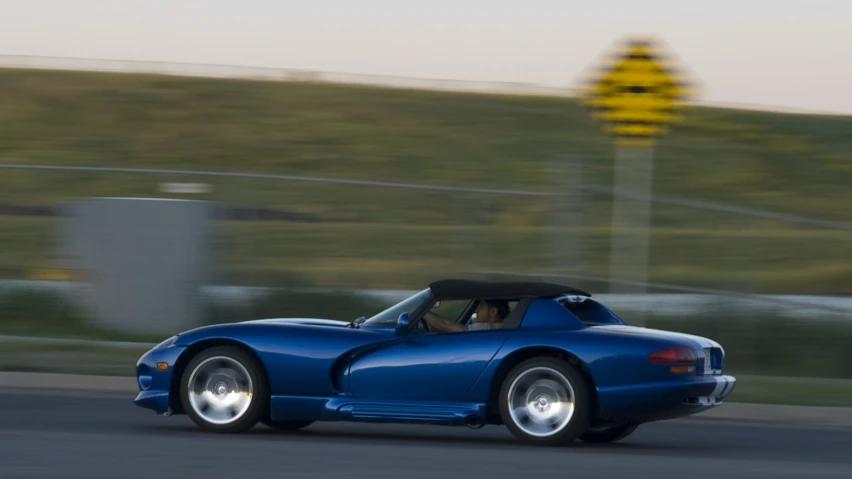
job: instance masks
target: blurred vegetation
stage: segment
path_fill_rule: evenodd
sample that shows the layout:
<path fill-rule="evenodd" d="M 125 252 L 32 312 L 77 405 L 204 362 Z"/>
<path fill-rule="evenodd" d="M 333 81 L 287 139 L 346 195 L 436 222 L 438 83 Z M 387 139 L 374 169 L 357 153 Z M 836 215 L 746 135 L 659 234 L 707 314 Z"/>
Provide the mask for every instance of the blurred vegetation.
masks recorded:
<path fill-rule="evenodd" d="M 822 318 L 805 321 L 796 321 L 765 313 L 751 314 L 733 312 L 720 308 L 701 315 L 682 318 L 658 316 L 648 317 L 647 326 L 710 337 L 720 342 L 726 349 L 726 373 L 735 375 L 739 380 L 730 401 L 741 402 L 835 406 L 852 406 L 852 352 L 848 347 L 852 339 L 852 323 Z M 164 338 L 145 335 L 131 335 L 102 330 L 86 324 L 79 306 L 52 292 L 19 290 L 0 294 L 0 335 L 102 339 L 156 343 Z M 347 321 L 379 312 L 391 304 L 391 300 L 372 298 L 340 291 L 280 291 L 251 301 L 229 305 L 211 304 L 206 322 L 210 324 L 263 318 L 284 317 L 326 318 Z M 60 344 L 10 342 L 0 339 L 0 370 L 128 376 L 133 376 L 135 362 L 147 348 Z"/>
<path fill-rule="evenodd" d="M 2 334 L 23 335 L 33 334 L 40 331 L 50 331 L 59 334 L 82 329 L 85 322 L 78 309 L 72 303 L 62 296 L 51 291 L 17 289 L 0 293 L 0 311 Z"/>
<path fill-rule="evenodd" d="M 165 339 L 162 335 L 126 333 L 102 329 L 92 324 L 82 298 L 71 299 L 72 295 L 45 289 L 14 288 L 0 291 L 0 335 L 78 339 L 85 339 L 157 343 Z M 243 301 L 207 301 L 205 324 L 214 324 L 259 319 L 290 317 L 329 319 L 349 322 L 361 316 L 369 317 L 382 311 L 393 304 L 392 300 L 376 298 L 343 291 L 308 291 L 278 290 L 259 297 Z"/>
<path fill-rule="evenodd" d="M 682 318 L 650 317 L 646 323 L 647 327 L 687 333 L 711 338 L 722 345 L 726 354 L 726 370 L 741 374 L 800 377 L 824 377 L 852 379 L 852 350 L 848 346 L 852 341 L 852 322 L 845 319 L 828 319 L 816 317 L 804 321 L 775 316 L 755 314 L 748 311 L 732 311 L 718 310 Z"/>
<path fill-rule="evenodd" d="M 337 85 L 122 74 L 0 69 L 0 89 L 4 94 L 0 117 L 0 158 L 8 162 L 65 165 L 113 166 L 285 173 L 380 180 L 538 190 L 549 181 L 549 163 L 553 155 L 582 154 L 590 158 L 588 181 L 609 184 L 613 152 L 612 142 L 575 99 L 436 92 Z M 852 215 L 844 205 L 852 175 L 852 118 L 780 114 L 712 108 L 688 108 L 683 121 L 656 148 L 655 185 L 658 192 L 815 215 L 829 219 L 852 220 Z M 71 185 L 32 171 L 31 180 L 16 185 L 15 191 L 35 203 L 96 193 L 100 190 L 145 191 L 145 180 L 135 184 L 131 176 L 116 178 L 93 172 L 80 174 Z M 273 186 L 277 193 L 290 188 L 284 183 Z"/>
<path fill-rule="evenodd" d="M 0 371 L 32 372 L 118 376 L 134 376 L 136 363 L 141 356 L 146 352 L 147 348 L 121 348 L 117 347 L 61 344 L 7 342 L 0 340 Z"/>
<path fill-rule="evenodd" d="M 737 385 L 728 400 L 732 402 L 742 402 L 766 404 L 798 405 L 836 407 L 852 407 L 852 380 L 846 379 L 791 377 L 781 377 L 742 375 L 737 375 Z"/>
<path fill-rule="evenodd" d="M 230 304 L 213 303 L 209 305 L 207 322 L 211 324 L 224 323 L 256 319 L 281 318 L 297 318 L 328 319 L 349 322 L 361 317 L 370 317 L 382 311 L 393 304 L 393 301 L 377 299 L 358 294 L 341 291 L 330 292 L 279 290 L 253 300 Z"/>
<path fill-rule="evenodd" d="M 724 346 L 726 354 L 726 371 L 736 374 L 800 377 L 852 378 L 852 326 L 852 322 L 839 318 L 817 317 L 806 320 L 789 319 L 767 311 L 727 309 L 723 307 L 712 307 L 703 313 L 684 317 L 653 315 L 646 317 L 646 327 L 700 335 L 711 338 Z M 207 324 L 285 317 L 333 319 L 348 322 L 362 316 L 368 317 L 380 312 L 393 304 L 394 300 L 341 291 L 312 291 L 280 290 L 251 300 L 227 303 L 208 302 Z M 98 329 L 83 321 L 85 314 L 80 306 L 53 292 L 18 290 L 0 293 L 0 335 L 104 339 L 123 341 L 160 342 L 164 337 L 147 335 L 131 335 Z M 631 323 L 630 312 L 619 314 Z"/>
<path fill-rule="evenodd" d="M 0 163 L 73 165 L 269 173 L 552 192 L 561 191 L 577 171 L 556 159 L 564 154 L 586 157 L 579 182 L 606 187 L 611 184 L 614 143 L 575 100 L 423 91 L 338 85 L 120 74 L 0 69 Z M 570 271 L 588 275 L 607 275 L 611 201 L 607 194 L 589 193 L 583 197 L 582 218 L 566 216 L 560 198 L 492 195 L 228 177 L 4 169 L 0 171 L 0 279 L 33 277 L 34 271 L 62 268 L 56 257 L 58 219 L 20 216 L 23 207 L 46 215 L 59 204 L 94 196 L 176 196 L 158 191 L 159 182 L 206 182 L 214 186 L 210 193 L 193 196 L 231 206 L 274 210 L 292 221 L 222 221 L 218 283 L 276 286 L 297 274 L 309 285 L 417 289 L 430 279 L 483 269 L 537 272 L 562 272 L 566 233 L 581 227 L 587 249 Z M 852 142 L 850 117 L 808 116 L 712 108 L 687 108 L 684 119 L 655 149 L 654 192 L 851 223 Z M 652 281 L 752 292 L 826 294 L 852 294 L 852 264 L 841 260 L 852 255 L 852 232 L 822 229 L 786 222 L 658 204 L 654 206 L 650 272 Z M 604 285 L 579 284 L 597 292 Z"/>
<path fill-rule="evenodd" d="M 71 296 L 46 289 L 31 289 L 16 288 L 0 291 L 0 335 L 59 338 L 71 338 L 122 341 L 158 342 L 165 338 L 155 335 L 141 335 L 105 330 L 92 325 L 81 303 L 71 298 Z"/>
<path fill-rule="evenodd" d="M 420 289 L 433 279 L 468 275 L 477 270 L 496 270 L 549 273 L 577 272 L 606 278 L 609 272 L 609 230 L 583 227 L 587 251 L 569 271 L 557 269 L 566 246 L 559 238 L 571 232 L 566 228 L 549 228 L 526 226 L 438 226 L 397 224 L 322 224 L 278 222 L 221 222 L 218 229 L 215 283 L 251 286 L 315 286 L 395 289 Z M 751 292 L 807 294 L 849 294 L 852 290 L 852 263 L 842 261 L 852 248 L 851 233 L 821 230 L 777 229 L 714 230 L 657 228 L 652 231 L 650 281 Z M 50 218 L 0 216 L 0 279 L 32 278 L 35 272 L 64 268 L 56 251 L 58 221 Z M 563 280 L 593 292 L 602 292 L 605 283 Z"/>

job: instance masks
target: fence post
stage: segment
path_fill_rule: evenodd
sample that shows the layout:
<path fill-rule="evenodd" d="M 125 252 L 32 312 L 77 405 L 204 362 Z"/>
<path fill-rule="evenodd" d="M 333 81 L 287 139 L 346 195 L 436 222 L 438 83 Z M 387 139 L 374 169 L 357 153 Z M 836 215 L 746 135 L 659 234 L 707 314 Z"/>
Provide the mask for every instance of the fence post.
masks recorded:
<path fill-rule="evenodd" d="M 550 249 L 553 255 L 549 267 L 552 272 L 562 274 L 584 274 L 586 269 L 587 255 L 584 233 L 586 214 L 585 195 L 581 188 L 583 184 L 585 158 L 580 155 L 569 154 L 558 156 L 552 159 L 549 171 L 551 192 L 550 201 L 552 210 L 549 228 L 550 232 L 549 237 Z"/>
<path fill-rule="evenodd" d="M 643 294 L 647 292 L 649 261 L 649 247 L 653 186 L 653 149 L 649 146 L 625 146 L 619 145 L 616 151 L 611 231 L 610 276 L 611 280 L 610 293 L 621 294 L 626 293 Z M 644 325 L 646 318 L 644 307 L 635 318 L 636 325 Z M 627 280 L 634 284 L 621 283 L 617 280 Z"/>

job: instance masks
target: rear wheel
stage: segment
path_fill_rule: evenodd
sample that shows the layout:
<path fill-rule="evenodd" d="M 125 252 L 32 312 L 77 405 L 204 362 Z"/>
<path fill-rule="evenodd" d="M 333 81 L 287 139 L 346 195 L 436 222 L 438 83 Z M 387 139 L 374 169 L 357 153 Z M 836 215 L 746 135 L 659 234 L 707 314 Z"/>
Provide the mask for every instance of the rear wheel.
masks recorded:
<path fill-rule="evenodd" d="M 500 393 L 500 411 L 503 422 L 519 440 L 533 444 L 553 446 L 571 443 L 575 440 L 587 429 L 589 421 L 590 399 L 589 388 L 583 376 L 576 369 L 566 362 L 555 358 L 534 358 L 523 362 L 512 369 L 504 381 Z"/>
<path fill-rule="evenodd" d="M 218 346 L 203 351 L 194 357 L 187 366 L 181 379 L 180 395 L 183 408 L 192 421 L 206 431 L 230 433 L 241 432 L 250 429 L 264 416 L 268 407 L 268 389 L 261 365 L 252 355 L 240 348 L 231 346 Z"/>
<path fill-rule="evenodd" d="M 637 429 L 638 425 L 632 425 L 628 424 L 606 428 L 590 428 L 580 436 L 580 439 L 585 442 L 594 443 L 606 443 L 615 442 L 625 438 L 631 434 Z"/>

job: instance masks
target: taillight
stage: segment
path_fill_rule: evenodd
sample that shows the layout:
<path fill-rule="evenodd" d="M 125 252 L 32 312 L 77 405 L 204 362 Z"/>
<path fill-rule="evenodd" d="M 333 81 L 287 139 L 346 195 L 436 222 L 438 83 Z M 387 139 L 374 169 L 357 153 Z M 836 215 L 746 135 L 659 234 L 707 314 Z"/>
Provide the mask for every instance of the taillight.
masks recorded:
<path fill-rule="evenodd" d="M 652 352 L 648 357 L 649 362 L 660 364 L 685 363 L 693 363 L 697 360 L 694 351 L 688 347 L 675 347 Z"/>

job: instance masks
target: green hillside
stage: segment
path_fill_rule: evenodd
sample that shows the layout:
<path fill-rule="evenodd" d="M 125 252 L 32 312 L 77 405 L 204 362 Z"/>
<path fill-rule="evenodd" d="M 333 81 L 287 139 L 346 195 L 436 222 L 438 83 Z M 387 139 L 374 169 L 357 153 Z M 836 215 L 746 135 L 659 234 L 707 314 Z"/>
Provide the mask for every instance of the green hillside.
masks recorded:
<path fill-rule="evenodd" d="M 94 73 L 0 70 L 0 163 L 256 172 L 493 188 L 559 191 L 571 170 L 553 170 L 558 155 L 575 154 L 587 158 L 582 177 L 583 184 L 610 186 L 614 148 L 610 139 L 575 100 L 401 90 L 346 86 Z M 586 274 L 606 275 L 610 200 L 604 193 L 586 196 L 581 220 L 559 213 L 555 201 L 539 197 L 513 197 L 219 177 L 165 176 L 83 172 L 0 170 L 0 206 L 48 206 L 88 196 L 117 195 L 165 196 L 156 189 L 161 181 L 201 181 L 213 184 L 213 192 L 203 197 L 232 205 L 260 207 L 304 215 L 310 221 L 225 222 L 221 269 L 234 281 L 274 284 L 296 276 L 313 283 L 408 288 L 427 278 L 476 269 L 550 271 L 560 263 L 568 227 L 580 226 L 588 246 L 577 269 Z M 655 193 L 852 223 L 852 119 L 690 107 L 684 119 L 656 148 Z M 655 206 L 651 274 L 655 281 L 756 291 L 852 293 L 852 263 L 848 263 L 852 233 L 659 204 Z M 54 218 L 0 215 L 0 277 L 27 277 L 32 271 L 57 267 L 52 257 Z"/>

